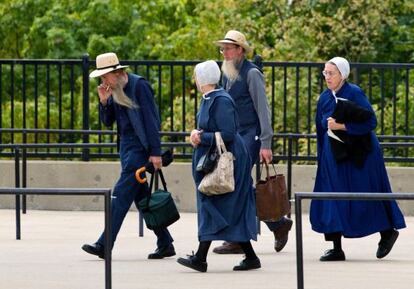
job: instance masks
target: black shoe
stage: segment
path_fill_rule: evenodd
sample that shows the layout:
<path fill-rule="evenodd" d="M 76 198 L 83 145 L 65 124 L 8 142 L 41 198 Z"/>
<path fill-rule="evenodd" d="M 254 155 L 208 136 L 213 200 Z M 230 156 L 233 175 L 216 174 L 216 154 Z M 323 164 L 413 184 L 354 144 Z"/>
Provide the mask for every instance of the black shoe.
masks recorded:
<path fill-rule="evenodd" d="M 86 252 L 90 254 L 95 255 L 102 259 L 104 259 L 104 246 L 98 243 L 95 243 L 91 245 L 87 244 L 84 244 L 82 247 L 82 249 Z"/>
<path fill-rule="evenodd" d="M 320 261 L 345 261 L 345 255 L 343 251 L 342 250 L 338 250 L 330 249 L 331 250 L 327 250 L 320 258 Z"/>
<path fill-rule="evenodd" d="M 261 268 L 261 266 L 260 259 L 258 258 L 251 260 L 247 259 L 242 260 L 239 265 L 233 267 L 233 270 L 236 271 L 243 271 L 248 270 Z"/>
<path fill-rule="evenodd" d="M 171 243 L 171 245 L 163 247 L 160 247 L 155 250 L 155 252 L 148 255 L 148 259 L 162 259 L 165 257 L 170 257 L 176 255 L 176 253 L 173 245 Z"/>
<path fill-rule="evenodd" d="M 381 239 L 378 245 L 378 248 L 376 253 L 376 257 L 379 259 L 383 258 L 388 255 L 393 247 L 393 246 L 399 235 L 399 233 L 397 230 L 393 230 L 389 237 L 385 239 Z"/>
<path fill-rule="evenodd" d="M 207 262 L 205 262 L 198 260 L 198 259 L 194 254 L 192 255 L 186 255 L 189 257 L 185 258 L 181 258 L 181 257 L 177 259 L 177 262 L 182 265 L 200 272 L 206 272 L 207 270 Z"/>
<path fill-rule="evenodd" d="M 288 241 L 288 235 L 290 230 L 291 230 L 293 222 L 292 220 L 288 218 L 284 218 L 284 220 L 282 224 L 275 230 L 273 232 L 275 239 L 274 245 L 274 249 L 278 252 L 279 252 L 284 248 Z"/>

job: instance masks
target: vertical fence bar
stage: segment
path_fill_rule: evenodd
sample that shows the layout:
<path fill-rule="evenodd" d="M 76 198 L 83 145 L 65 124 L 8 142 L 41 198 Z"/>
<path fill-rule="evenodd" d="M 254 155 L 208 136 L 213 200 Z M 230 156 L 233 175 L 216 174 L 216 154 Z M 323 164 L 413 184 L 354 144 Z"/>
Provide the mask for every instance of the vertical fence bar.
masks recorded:
<path fill-rule="evenodd" d="M 14 104 L 15 106 L 14 101 L 14 64 L 11 64 L 10 71 L 10 100 L 11 104 L 10 117 L 10 127 L 13 128 L 14 128 L 14 109 L 15 111 Z M 11 143 L 14 143 L 14 135 L 12 132 L 11 137 Z"/>
<path fill-rule="evenodd" d="M 84 54 L 82 58 L 82 62 L 83 84 L 83 119 L 82 126 L 83 130 L 89 130 L 89 56 L 88 54 Z M 82 160 L 85 161 L 89 161 L 89 149 L 85 147 L 82 151 Z M 89 143 L 89 134 L 83 134 L 82 139 L 83 139 L 83 143 Z"/>
<path fill-rule="evenodd" d="M 307 92 L 308 92 L 307 112 L 307 133 L 310 134 L 311 132 L 312 125 L 311 120 L 312 109 L 311 104 L 312 90 L 311 92 L 312 83 L 311 78 L 312 72 L 311 67 L 308 67 L 308 88 Z M 307 155 L 310 155 L 311 147 L 311 141 L 309 137 L 307 140 Z"/>
<path fill-rule="evenodd" d="M 15 199 L 15 204 L 16 224 L 16 240 L 20 240 L 21 238 L 21 229 L 20 200 L 20 194 L 16 194 Z M 15 147 L 15 186 L 16 188 L 20 188 L 20 162 L 19 158 L 20 152 L 18 147 Z"/>
<path fill-rule="evenodd" d="M 159 114 L 162 122 L 162 115 L 161 113 L 163 108 L 162 99 L 162 68 L 160 63 L 158 66 L 158 100 Z"/>
<path fill-rule="evenodd" d="M 24 63 L 22 66 L 22 102 L 23 106 L 22 108 L 23 124 L 23 128 L 26 128 L 27 123 L 26 120 L 26 101 L 27 103 L 26 94 L 26 66 Z"/>
<path fill-rule="evenodd" d="M 38 129 L 38 66 L 36 63 L 34 66 L 34 128 Z M 35 143 L 39 142 L 38 141 L 38 135 L 39 134 L 35 133 Z"/>
<path fill-rule="evenodd" d="M 2 68 L 2 64 L 0 64 L 0 130 L 3 126 L 2 125 L 2 114 L 3 116 L 2 109 L 3 95 L 2 90 L 3 92 L 2 85 L 2 75 L 3 77 Z M 2 138 L 2 134 L 0 131 L 0 144 L 4 143 L 3 142 Z"/>
<path fill-rule="evenodd" d="M 22 187 L 25 188 L 27 187 L 27 148 L 23 147 L 22 150 Z M 27 196 L 26 194 L 22 194 L 22 213 L 25 214 L 26 214 L 27 208 Z M 26 144 L 27 142 L 27 134 L 26 130 L 23 130 L 22 135 L 23 139 L 23 143 Z"/>
<path fill-rule="evenodd" d="M 385 93 L 384 91 L 385 87 L 384 70 L 382 69 L 380 69 L 380 88 L 381 106 L 381 123 L 380 121 L 381 127 L 381 135 L 384 135 L 384 118 L 385 100 Z"/>
<path fill-rule="evenodd" d="M 299 66 L 296 66 L 295 69 L 295 79 L 296 77 L 295 84 L 295 112 L 296 116 L 295 133 L 299 133 L 299 123 L 300 119 L 299 106 L 299 88 L 300 84 L 299 80 L 300 76 Z M 297 155 L 298 153 L 299 147 L 298 142 L 299 141 L 295 141 L 295 151 Z"/>
<path fill-rule="evenodd" d="M 75 128 L 75 124 L 74 126 L 75 120 L 75 107 L 74 92 L 75 88 L 74 81 L 75 83 L 74 71 L 74 67 L 72 64 L 70 67 L 70 128 L 73 129 Z"/>
<path fill-rule="evenodd" d="M 186 90 L 186 84 L 185 69 L 186 67 L 184 63 L 182 66 L 182 131 L 185 132 L 186 130 L 186 93 L 185 88 Z M 183 151 L 185 151 L 185 149 L 183 146 Z"/>
<path fill-rule="evenodd" d="M 271 72 L 271 122 L 273 130 L 276 128 L 274 126 L 275 122 L 275 110 L 274 112 L 275 106 L 275 68 L 272 64 L 271 69 L 272 69 Z"/>
<path fill-rule="evenodd" d="M 62 107 L 63 107 L 62 88 L 62 65 L 60 62 L 58 65 L 58 80 L 59 78 L 58 87 L 58 128 L 61 129 L 63 128 L 63 117 L 62 113 L 63 111 Z M 59 143 L 63 142 L 62 141 L 62 135 L 60 132 L 58 136 Z M 62 150 L 60 148 L 59 150 L 60 154 Z"/>
<path fill-rule="evenodd" d="M 292 150 L 293 142 L 293 137 L 290 135 L 288 135 L 288 148 L 287 167 L 287 180 L 288 192 L 289 200 L 291 199 L 292 193 L 291 186 L 292 188 L 292 154 L 293 148 Z"/>
<path fill-rule="evenodd" d="M 405 125 L 405 133 L 406 135 L 410 135 L 409 126 L 409 114 L 410 110 L 409 99 L 409 69 L 406 69 L 405 86 Z"/>
<path fill-rule="evenodd" d="M 170 130 L 173 131 L 174 131 L 174 72 L 173 65 L 170 65 L 170 98 L 169 96 L 170 104 Z"/>
<path fill-rule="evenodd" d="M 296 237 L 296 248 L 297 270 L 297 288 L 300 289 L 304 289 L 304 282 L 303 259 L 303 250 L 302 227 L 302 198 L 297 195 L 295 195 L 295 215 Z"/>
<path fill-rule="evenodd" d="M 49 129 L 50 129 L 50 66 L 48 63 L 46 66 L 46 128 Z M 50 136 L 51 135 L 47 134 L 47 143 L 50 143 Z"/>
<path fill-rule="evenodd" d="M 397 111 L 397 86 L 396 88 L 397 84 L 396 85 L 397 79 L 396 71 L 395 67 L 392 71 L 393 87 L 392 104 L 393 102 L 393 115 L 392 134 L 395 135 L 396 135 L 396 129 L 397 115 L 396 117 Z"/>
<path fill-rule="evenodd" d="M 74 130 L 75 124 L 74 126 L 75 120 L 75 110 L 74 91 L 75 87 L 74 86 L 74 66 L 72 65 L 70 65 L 70 129 Z M 71 134 L 70 139 L 71 142 L 75 142 L 75 138 L 74 134 Z M 99 135 L 99 143 L 101 143 L 101 135 Z M 74 153 L 74 149 L 70 149 L 71 153 Z"/>
<path fill-rule="evenodd" d="M 286 133 L 287 131 L 287 88 L 287 68 L 285 65 L 283 68 L 283 133 Z M 285 155 L 286 151 L 286 141 L 287 140 L 283 139 L 283 152 Z"/>
<path fill-rule="evenodd" d="M 405 135 L 410 135 L 409 126 L 409 114 L 410 110 L 409 99 L 409 69 L 406 69 L 405 86 L 405 130 Z M 406 148 L 405 151 L 405 157 L 408 157 L 409 155 L 409 148 Z"/>

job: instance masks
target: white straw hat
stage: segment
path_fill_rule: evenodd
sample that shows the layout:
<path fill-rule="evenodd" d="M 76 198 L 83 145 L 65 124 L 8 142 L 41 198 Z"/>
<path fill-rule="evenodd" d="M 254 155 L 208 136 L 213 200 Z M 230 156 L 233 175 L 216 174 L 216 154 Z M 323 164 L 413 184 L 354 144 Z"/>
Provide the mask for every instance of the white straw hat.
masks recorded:
<path fill-rule="evenodd" d="M 98 55 L 96 59 L 96 70 L 92 71 L 89 76 L 89 77 L 93 78 L 98 77 L 115 70 L 128 67 L 127 65 L 120 65 L 118 58 L 116 54 L 112 52 L 108 52 L 110 53 L 106 53 Z"/>
<path fill-rule="evenodd" d="M 238 31 L 234 30 L 229 30 L 226 34 L 224 39 L 215 42 L 219 47 L 223 44 L 232 44 L 240 46 L 244 48 L 247 53 L 250 53 L 252 50 L 247 41 L 245 35 Z"/>

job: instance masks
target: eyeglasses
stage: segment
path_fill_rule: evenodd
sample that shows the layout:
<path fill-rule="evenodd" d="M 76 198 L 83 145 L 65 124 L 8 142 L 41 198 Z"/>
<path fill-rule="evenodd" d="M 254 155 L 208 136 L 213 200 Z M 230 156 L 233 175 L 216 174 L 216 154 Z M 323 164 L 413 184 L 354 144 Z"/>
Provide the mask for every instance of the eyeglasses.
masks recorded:
<path fill-rule="evenodd" d="M 223 53 L 228 51 L 231 50 L 238 48 L 238 46 L 235 46 L 231 47 L 220 47 L 220 53 L 224 54 Z"/>
<path fill-rule="evenodd" d="M 333 77 L 337 75 L 339 73 L 332 71 L 324 71 L 326 70 L 322 71 L 323 76 L 326 77 Z"/>

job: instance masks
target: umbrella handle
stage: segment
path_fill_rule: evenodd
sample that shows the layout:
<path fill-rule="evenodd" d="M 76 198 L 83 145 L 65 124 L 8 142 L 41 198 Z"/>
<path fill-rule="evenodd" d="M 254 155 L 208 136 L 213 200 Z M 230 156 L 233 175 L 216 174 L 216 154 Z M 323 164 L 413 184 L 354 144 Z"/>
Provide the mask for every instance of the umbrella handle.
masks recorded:
<path fill-rule="evenodd" d="M 142 167 L 136 170 L 135 177 L 138 182 L 142 184 L 146 182 L 147 181 L 147 177 L 141 178 L 141 173 L 145 173 L 146 169 L 145 166 Z"/>

